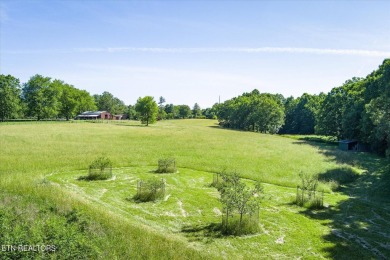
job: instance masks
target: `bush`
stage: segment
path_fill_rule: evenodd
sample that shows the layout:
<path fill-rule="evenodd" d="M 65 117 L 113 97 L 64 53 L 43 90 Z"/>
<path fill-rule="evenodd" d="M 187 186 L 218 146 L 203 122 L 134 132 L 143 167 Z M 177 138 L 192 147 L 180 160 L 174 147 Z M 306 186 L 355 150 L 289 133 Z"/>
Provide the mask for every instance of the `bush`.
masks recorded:
<path fill-rule="evenodd" d="M 137 185 L 137 194 L 132 198 L 137 202 L 143 202 L 154 201 L 158 199 L 163 198 L 165 194 L 165 183 L 164 179 L 154 178 L 152 178 L 146 181 L 139 181 Z"/>
<path fill-rule="evenodd" d="M 110 159 L 102 156 L 96 159 L 91 163 L 89 167 L 89 171 L 87 176 L 83 176 L 78 179 L 82 180 L 104 180 L 108 179 L 112 177 L 112 163 Z"/>
<path fill-rule="evenodd" d="M 156 173 L 173 173 L 177 171 L 176 166 L 176 164 L 175 159 L 171 158 L 172 159 L 160 159 L 158 162 L 158 168 L 156 171 Z"/>

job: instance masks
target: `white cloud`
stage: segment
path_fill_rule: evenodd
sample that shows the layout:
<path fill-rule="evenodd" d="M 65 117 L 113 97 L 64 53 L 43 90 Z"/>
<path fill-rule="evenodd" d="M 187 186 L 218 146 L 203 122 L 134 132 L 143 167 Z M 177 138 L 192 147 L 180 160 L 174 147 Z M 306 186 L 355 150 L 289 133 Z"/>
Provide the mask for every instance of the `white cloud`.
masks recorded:
<path fill-rule="evenodd" d="M 271 47 L 249 48 L 228 48 L 230 47 L 222 48 L 152 48 L 118 47 L 111 47 L 107 48 L 78 48 L 73 51 L 80 52 L 137 52 L 160 53 L 230 53 L 293 53 L 300 54 L 298 53 L 311 54 L 324 55 L 328 54 L 333 55 L 345 55 L 358 56 L 381 57 L 390 57 L 390 51 L 367 50 L 353 49 L 340 49 L 306 48 L 282 47 Z"/>
<path fill-rule="evenodd" d="M 302 54 L 327 55 L 335 55 L 339 56 L 343 55 L 354 56 L 377 57 L 385 58 L 390 57 L 390 51 L 369 50 L 353 49 L 338 49 L 316 48 L 306 48 L 284 47 L 270 47 L 248 48 L 220 47 L 222 48 L 166 48 L 134 47 L 109 47 L 107 48 L 85 48 L 63 49 L 47 49 L 25 50 L 5 50 L 1 53 L 12 54 L 35 54 L 48 53 L 52 54 L 59 53 L 136 53 L 134 52 L 143 53 L 171 53 L 176 54 L 207 53 L 279 53 Z"/>

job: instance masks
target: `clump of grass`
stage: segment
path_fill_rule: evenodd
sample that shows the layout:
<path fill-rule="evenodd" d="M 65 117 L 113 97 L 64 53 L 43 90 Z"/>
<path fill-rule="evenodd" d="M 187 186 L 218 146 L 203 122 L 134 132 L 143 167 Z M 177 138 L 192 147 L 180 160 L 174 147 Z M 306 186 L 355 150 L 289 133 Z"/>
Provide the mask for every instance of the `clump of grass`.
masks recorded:
<path fill-rule="evenodd" d="M 260 232 L 260 228 L 258 218 L 254 216 L 248 215 L 244 215 L 242 219 L 240 221 L 240 216 L 236 215 L 232 215 L 228 216 L 224 215 L 222 221 L 221 229 L 222 233 L 222 234 L 227 235 L 239 236 L 244 235 L 255 234 Z"/>
<path fill-rule="evenodd" d="M 165 180 L 163 179 L 156 178 L 152 178 L 145 181 L 139 181 L 137 185 L 137 194 L 132 198 L 137 202 L 143 202 L 156 201 L 156 200 L 164 197 L 165 195 Z"/>
<path fill-rule="evenodd" d="M 97 180 L 104 180 L 108 179 L 112 177 L 112 161 L 107 157 L 101 156 L 103 157 L 99 157 L 92 162 L 89 166 L 89 171 L 87 176 L 82 176 L 78 179 L 83 180 L 90 180 L 88 181 Z"/>
<path fill-rule="evenodd" d="M 158 168 L 156 171 L 156 173 L 174 173 L 177 171 L 176 166 L 176 162 L 174 158 L 167 158 L 165 159 L 160 159 L 158 162 Z"/>
<path fill-rule="evenodd" d="M 328 183 L 329 186 L 332 191 L 336 191 L 340 188 L 340 184 L 338 182 L 334 180 L 330 180 Z"/>
<path fill-rule="evenodd" d="M 317 197 L 313 197 L 308 201 L 304 204 L 304 208 L 305 207 L 309 209 L 322 209 L 324 207 L 323 202 L 323 198 L 318 196 Z"/>

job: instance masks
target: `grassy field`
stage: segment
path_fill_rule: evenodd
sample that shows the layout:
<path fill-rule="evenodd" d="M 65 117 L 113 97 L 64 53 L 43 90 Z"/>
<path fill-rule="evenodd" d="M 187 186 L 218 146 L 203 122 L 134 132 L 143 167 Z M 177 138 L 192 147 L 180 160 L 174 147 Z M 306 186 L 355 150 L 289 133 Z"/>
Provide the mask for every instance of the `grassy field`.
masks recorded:
<path fill-rule="evenodd" d="M 0 211 L 1 234 L 12 232 L 17 235 L 0 236 L 2 244 L 54 242 L 58 244 L 57 253 L 35 255 L 22 253 L 20 257 L 62 257 L 78 255 L 86 257 L 119 258 L 191 259 L 196 258 L 323 258 L 390 258 L 390 233 L 389 176 L 385 159 L 364 153 L 347 153 L 339 151 L 333 144 L 254 133 L 220 129 L 214 120 L 177 120 L 160 122 L 149 127 L 141 126 L 138 122 L 124 123 L 80 123 L 0 124 L 0 182 L 1 192 L 0 203 L 7 210 Z M 253 236 L 235 237 L 222 237 L 215 227 L 221 220 L 217 190 L 209 186 L 212 180 L 213 173 L 224 169 L 239 172 L 247 181 L 258 180 L 263 183 L 265 196 L 261 206 L 260 217 L 261 233 Z M 153 203 L 136 203 L 127 199 L 135 194 L 136 180 L 152 176 L 158 160 L 167 157 L 175 157 L 179 168 L 179 173 L 161 175 L 167 180 L 167 192 L 164 200 Z M 325 191 L 324 203 L 328 206 L 323 210 L 314 211 L 292 205 L 300 171 L 319 174 L 321 181 L 320 189 Z M 114 179 L 92 182 L 80 181 L 76 178 L 86 174 L 89 163 L 101 154 L 110 157 L 114 163 Z M 339 178 L 341 186 L 339 190 L 332 192 L 330 179 Z M 27 236 L 22 233 L 29 225 L 37 227 Z M 10 229 L 11 223 L 18 223 L 17 229 Z M 69 225 L 68 229 L 58 228 L 64 224 Z M 48 219 L 52 224 L 48 226 L 43 219 Z M 76 241 L 71 241 L 68 237 L 75 237 Z M 3 255 L 12 258 L 12 253 Z"/>

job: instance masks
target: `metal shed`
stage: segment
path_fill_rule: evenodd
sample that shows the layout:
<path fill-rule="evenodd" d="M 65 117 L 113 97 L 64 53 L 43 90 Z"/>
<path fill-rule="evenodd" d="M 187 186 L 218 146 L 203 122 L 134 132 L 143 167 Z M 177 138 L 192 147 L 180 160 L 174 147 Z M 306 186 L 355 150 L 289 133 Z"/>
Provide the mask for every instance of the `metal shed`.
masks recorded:
<path fill-rule="evenodd" d="M 358 141 L 356 140 L 340 140 L 339 143 L 339 149 L 345 151 L 357 151 L 358 149 Z"/>

